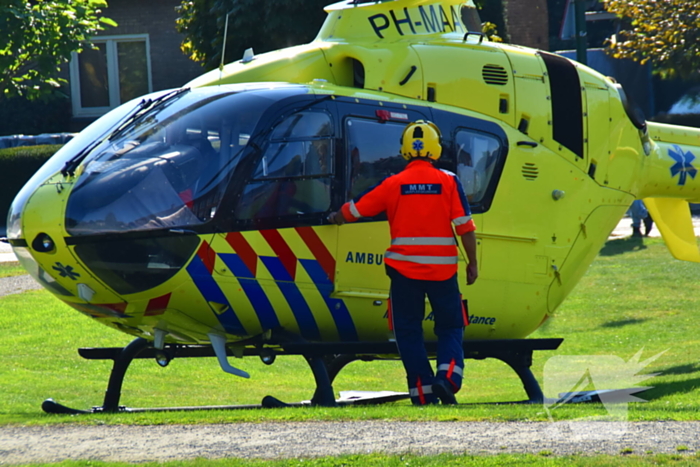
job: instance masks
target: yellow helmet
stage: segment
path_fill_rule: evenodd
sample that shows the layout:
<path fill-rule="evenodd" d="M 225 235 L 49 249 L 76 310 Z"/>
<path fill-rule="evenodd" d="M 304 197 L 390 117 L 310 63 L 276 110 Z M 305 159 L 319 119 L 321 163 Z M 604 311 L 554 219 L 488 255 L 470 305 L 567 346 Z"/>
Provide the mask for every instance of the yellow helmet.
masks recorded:
<path fill-rule="evenodd" d="M 409 160 L 419 157 L 425 157 L 435 161 L 440 158 L 442 149 L 440 144 L 441 134 L 437 126 L 433 122 L 422 120 L 418 120 L 407 125 L 402 134 L 401 141 L 401 154 L 404 159 Z"/>

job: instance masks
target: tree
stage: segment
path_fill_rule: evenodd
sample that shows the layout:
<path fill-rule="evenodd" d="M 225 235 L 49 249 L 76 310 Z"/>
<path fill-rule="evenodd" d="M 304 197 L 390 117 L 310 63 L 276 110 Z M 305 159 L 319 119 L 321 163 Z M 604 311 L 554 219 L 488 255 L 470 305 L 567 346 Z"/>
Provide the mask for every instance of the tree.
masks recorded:
<path fill-rule="evenodd" d="M 616 58 L 628 58 L 643 64 L 651 61 L 654 72 L 665 78 L 700 79 L 700 3 L 695 0 L 637 0 L 633 2 L 628 0 L 607 0 L 605 9 L 629 21 L 629 26 L 610 38 L 609 43 L 609 53 Z"/>
<path fill-rule="evenodd" d="M 176 25 L 178 31 L 186 36 L 180 48 L 194 61 L 201 62 L 208 71 L 217 67 L 221 60 L 226 15 L 229 14 L 229 21 L 227 38 L 225 64 L 241 58 L 245 49 L 252 47 L 257 54 L 298 44 L 307 43 L 314 39 L 326 16 L 323 7 L 328 4 L 329 0 L 310 0 L 302 2 L 295 0 L 185 0 L 177 9 L 180 17 Z"/>
<path fill-rule="evenodd" d="M 475 0 L 475 4 L 479 11 L 480 19 L 483 21 L 482 28 L 483 33 L 491 40 L 497 42 L 503 42 L 503 40 L 508 40 L 503 0 Z"/>
<path fill-rule="evenodd" d="M 68 62 L 72 52 L 79 52 L 89 44 L 89 38 L 107 25 L 117 26 L 112 20 L 99 16 L 102 8 L 108 6 L 105 0 L 1 0 L 0 5 L 0 84 L 0 100 L 17 96 L 34 99 L 47 94 L 67 81 L 58 77 L 60 66 Z"/>
<path fill-rule="evenodd" d="M 185 37 L 181 45 L 182 51 L 193 60 L 201 63 L 208 70 L 218 67 L 221 61 L 226 14 L 230 13 L 224 64 L 242 58 L 245 49 L 252 47 L 257 54 L 294 45 L 307 43 L 314 39 L 326 17 L 323 7 L 333 2 L 326 0 L 308 0 L 301 2 L 297 0 L 183 0 L 177 9 L 179 16 L 176 27 Z M 479 0 L 479 7 L 484 7 L 491 15 L 487 18 L 495 22 L 500 31 L 504 31 L 501 0 Z M 484 32 L 493 40 L 501 40 L 496 34 L 496 26 L 486 22 Z"/>

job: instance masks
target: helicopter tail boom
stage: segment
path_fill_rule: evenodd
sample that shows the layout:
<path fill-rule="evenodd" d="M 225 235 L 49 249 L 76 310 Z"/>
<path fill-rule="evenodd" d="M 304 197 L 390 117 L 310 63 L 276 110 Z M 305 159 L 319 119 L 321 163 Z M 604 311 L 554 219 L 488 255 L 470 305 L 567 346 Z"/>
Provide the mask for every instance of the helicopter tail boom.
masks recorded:
<path fill-rule="evenodd" d="M 645 172 L 642 177 L 645 183 L 637 197 L 643 198 L 646 206 L 670 251 L 676 259 L 700 263 L 700 257 L 689 204 L 700 201 L 700 177 L 697 178 L 696 155 L 700 153 L 700 129 L 648 122 L 649 136 L 655 144 L 646 162 Z"/>

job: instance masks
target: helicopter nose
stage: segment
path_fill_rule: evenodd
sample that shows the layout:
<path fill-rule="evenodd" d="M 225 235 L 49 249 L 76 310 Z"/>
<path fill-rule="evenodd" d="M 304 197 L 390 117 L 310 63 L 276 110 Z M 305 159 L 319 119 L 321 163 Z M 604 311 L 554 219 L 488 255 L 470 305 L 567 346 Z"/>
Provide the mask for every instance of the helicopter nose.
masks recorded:
<path fill-rule="evenodd" d="M 71 302 L 115 303 L 121 301 L 119 297 L 95 280 L 92 274 L 76 257 L 66 240 L 68 236 L 64 227 L 65 208 L 70 191 L 70 183 L 66 181 L 58 174 L 37 187 L 28 199 L 19 215 L 21 221 L 23 242 L 16 242 L 13 246 L 16 255 L 22 264 L 37 281 L 61 299 Z"/>

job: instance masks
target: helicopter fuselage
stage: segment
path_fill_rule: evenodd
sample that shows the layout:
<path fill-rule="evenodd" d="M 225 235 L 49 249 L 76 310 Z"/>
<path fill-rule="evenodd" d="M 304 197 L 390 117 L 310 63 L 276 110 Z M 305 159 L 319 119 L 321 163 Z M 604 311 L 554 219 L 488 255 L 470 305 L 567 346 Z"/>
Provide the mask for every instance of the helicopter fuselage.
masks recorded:
<path fill-rule="evenodd" d="M 400 134 L 407 123 L 420 119 L 432 120 L 441 128 L 443 155 L 437 165 L 458 175 L 464 187 L 477 225 L 480 280 L 461 291 L 468 300 L 470 320 L 464 339 L 513 339 L 527 337 L 554 313 L 588 267 L 635 197 L 696 199 L 692 155 L 700 140 L 697 131 L 653 126 L 636 117 L 618 84 L 594 71 L 554 54 L 488 42 L 470 32 L 461 2 L 404 0 L 352 7 L 344 3 L 329 7 L 329 17 L 314 43 L 243 60 L 203 75 L 179 93 L 159 93 L 123 105 L 90 126 L 49 161 L 17 196 L 9 215 L 8 236 L 18 257 L 33 276 L 65 303 L 105 324 L 133 335 L 154 339 L 158 331 L 171 343 L 204 343 L 215 333 L 230 342 L 246 342 L 279 328 L 312 342 L 386 341 L 393 338 L 386 316 L 389 281 L 384 272 L 383 254 L 390 241 L 387 222 L 382 216 L 339 227 L 328 223 L 328 213 L 404 167 L 398 155 Z M 434 339 L 429 304 L 424 326 L 427 339 Z M 465 275 L 464 251 L 458 271 Z"/>

